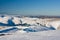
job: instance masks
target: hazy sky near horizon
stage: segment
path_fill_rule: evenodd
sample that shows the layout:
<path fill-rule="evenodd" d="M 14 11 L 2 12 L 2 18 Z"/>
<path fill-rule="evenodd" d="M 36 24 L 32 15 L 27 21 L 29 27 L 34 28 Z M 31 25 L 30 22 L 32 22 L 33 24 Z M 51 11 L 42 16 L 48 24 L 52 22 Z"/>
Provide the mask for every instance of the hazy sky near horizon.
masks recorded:
<path fill-rule="evenodd" d="M 33 16 L 38 15 L 60 15 L 60 0 L 0 0 L 0 14 L 12 14 L 25 15 L 35 15 Z"/>

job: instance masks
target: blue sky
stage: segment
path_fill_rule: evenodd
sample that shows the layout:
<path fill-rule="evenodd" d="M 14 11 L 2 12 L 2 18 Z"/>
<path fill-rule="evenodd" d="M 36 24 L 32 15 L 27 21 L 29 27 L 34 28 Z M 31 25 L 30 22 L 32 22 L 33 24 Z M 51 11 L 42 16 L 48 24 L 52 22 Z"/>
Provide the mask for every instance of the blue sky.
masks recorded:
<path fill-rule="evenodd" d="M 0 14 L 12 14 L 25 15 L 35 15 L 33 16 L 38 15 L 54 15 L 59 16 L 60 14 L 60 0 L 0 0 Z"/>

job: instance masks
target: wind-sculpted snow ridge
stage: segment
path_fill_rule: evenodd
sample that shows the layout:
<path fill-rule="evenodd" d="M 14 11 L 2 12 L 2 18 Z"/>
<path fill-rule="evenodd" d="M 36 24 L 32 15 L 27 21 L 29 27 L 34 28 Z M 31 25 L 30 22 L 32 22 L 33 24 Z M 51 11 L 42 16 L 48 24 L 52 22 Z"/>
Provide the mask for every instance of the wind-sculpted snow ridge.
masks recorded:
<path fill-rule="evenodd" d="M 60 40 L 60 30 L 57 29 L 60 29 L 60 19 L 54 18 L 43 18 L 45 19 L 40 18 L 36 18 L 26 17 L 22 17 L 10 16 L 4 15 L 6 16 L 2 15 L 4 16 L 0 16 L 0 40 Z M 56 21 L 56 19 L 57 19 L 57 20 Z"/>
<path fill-rule="evenodd" d="M 5 28 L 0 30 L 0 33 L 5 33 L 10 32 L 14 32 L 18 30 L 16 27 L 7 27 Z"/>
<path fill-rule="evenodd" d="M 9 33 L 18 31 L 21 32 L 28 32 L 26 33 L 31 32 L 37 32 L 41 31 L 39 32 L 44 31 L 55 30 L 59 28 L 60 25 L 59 21 L 60 23 L 60 19 L 56 21 L 55 22 L 55 18 L 43 18 L 45 19 L 39 18 L 34 18 L 26 17 L 22 17 L 10 16 L 0 16 L 0 25 L 1 27 L 6 27 L 8 29 L 1 30 L 0 33 Z M 12 27 L 13 28 L 8 28 L 8 27 Z M 3 29 L 4 28 L 2 28 L 2 29 Z M 15 30 L 17 31 L 14 31 Z"/>
<path fill-rule="evenodd" d="M 24 31 L 29 32 L 34 32 L 45 31 L 51 30 L 55 30 L 55 28 L 51 27 L 46 27 L 40 26 L 36 26 L 32 27 L 31 25 L 31 27 L 23 29 Z"/>

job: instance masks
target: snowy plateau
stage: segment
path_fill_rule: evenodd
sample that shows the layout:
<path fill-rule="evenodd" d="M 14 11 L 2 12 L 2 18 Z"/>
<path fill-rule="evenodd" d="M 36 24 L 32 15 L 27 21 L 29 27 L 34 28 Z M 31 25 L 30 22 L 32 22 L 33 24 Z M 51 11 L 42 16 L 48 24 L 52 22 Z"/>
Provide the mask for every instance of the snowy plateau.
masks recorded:
<path fill-rule="evenodd" d="M 60 18 L 44 18 L 30 17 L 23 16 L 21 17 L 17 16 L 5 15 L 0 15 L 0 40 L 60 40 Z"/>

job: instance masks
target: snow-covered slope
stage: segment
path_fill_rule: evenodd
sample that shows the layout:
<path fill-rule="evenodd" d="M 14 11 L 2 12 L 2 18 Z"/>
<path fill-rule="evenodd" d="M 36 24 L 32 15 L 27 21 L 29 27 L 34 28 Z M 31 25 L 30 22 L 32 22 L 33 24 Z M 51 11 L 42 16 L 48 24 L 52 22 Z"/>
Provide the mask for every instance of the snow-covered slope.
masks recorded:
<path fill-rule="evenodd" d="M 15 33 L 10 35 L 0 36 L 0 40 L 60 40 L 60 30 L 56 30 L 54 31 L 50 31 L 38 32 L 26 33 L 21 33 L 18 31 Z"/>
<path fill-rule="evenodd" d="M 14 17 L 12 21 L 16 24 L 21 24 L 20 19 L 21 18 L 15 17 Z"/>
<path fill-rule="evenodd" d="M 60 29 L 60 19 L 58 20 L 53 19 L 55 18 L 43 18 L 45 19 L 40 18 L 36 18 L 24 17 L 8 16 L 6 15 L 7 16 L 2 16 L 4 17 L 0 16 L 0 40 L 60 40 L 59 36 L 60 38 L 60 30 L 57 29 Z"/>
<path fill-rule="evenodd" d="M 54 27 L 56 29 L 60 29 L 60 20 L 58 21 L 53 21 L 48 24 L 50 26 Z M 48 26 L 47 25 L 47 27 L 48 27 Z"/>
<path fill-rule="evenodd" d="M 21 17 L 21 18 L 14 16 L 7 16 L 1 17 L 0 15 L 0 26 L 4 26 L 2 25 L 7 26 L 18 26 L 16 25 L 20 26 L 23 25 L 23 27 L 26 23 L 28 26 L 28 24 L 32 26 L 36 26 L 40 25 L 41 26 L 52 27 L 56 29 L 58 29 L 58 28 L 60 25 L 60 20 L 58 21 L 59 20 L 55 21 L 51 21 L 55 19 L 49 18 L 51 19 L 47 18 L 43 19 L 39 18 L 35 18 L 25 17 Z"/>
<path fill-rule="evenodd" d="M 8 24 L 8 22 L 7 22 L 10 17 L 2 17 L 4 18 L 0 17 L 0 22 L 6 24 Z"/>

